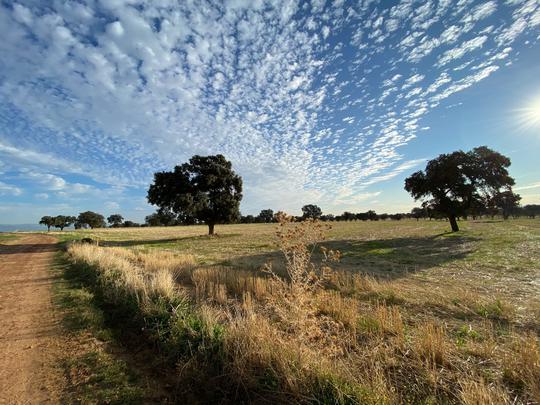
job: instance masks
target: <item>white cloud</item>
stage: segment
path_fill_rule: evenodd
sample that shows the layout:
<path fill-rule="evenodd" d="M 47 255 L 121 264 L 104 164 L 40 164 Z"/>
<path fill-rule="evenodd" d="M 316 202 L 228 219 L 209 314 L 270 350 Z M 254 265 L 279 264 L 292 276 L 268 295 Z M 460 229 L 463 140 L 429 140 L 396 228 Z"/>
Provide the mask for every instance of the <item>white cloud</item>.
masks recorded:
<path fill-rule="evenodd" d="M 513 188 L 514 191 L 517 191 L 526 190 L 540 188 L 540 182 L 536 182 L 538 183 L 532 183 L 527 185 L 516 187 Z"/>
<path fill-rule="evenodd" d="M 412 86 L 412 85 L 421 81 L 425 78 L 425 76 L 420 74 L 415 74 L 407 79 L 402 87 L 402 89 L 406 89 Z"/>
<path fill-rule="evenodd" d="M 279 3 L 256 1 L 206 2 L 147 2 L 141 8 L 122 1 L 95 2 L 84 1 L 29 5 L 0 5 L 0 54 L 4 57 L 0 66 L 0 93 L 9 104 L 0 102 L 0 154 L 11 168 L 30 169 L 47 175 L 33 181 L 46 191 L 59 192 L 66 198 L 79 198 L 95 190 L 91 185 L 66 181 L 71 173 L 86 176 L 101 184 L 138 187 L 142 195 L 154 171 L 170 168 L 196 154 L 224 153 L 244 179 L 246 200 L 243 208 L 296 204 L 300 197 L 332 203 L 335 192 L 354 183 L 357 194 L 361 184 L 374 184 L 403 172 L 396 170 L 406 159 L 399 150 L 418 135 L 424 117 L 443 100 L 489 77 L 516 53 L 509 44 L 536 25 L 538 10 L 525 3 L 503 4 L 496 2 L 441 1 L 418 4 L 403 0 L 390 7 L 362 2 L 352 4 L 319 0 L 304 5 L 294 1 Z M 459 70 L 447 70 L 451 62 L 460 60 Z M 123 203 L 115 195 L 103 199 Z"/>
<path fill-rule="evenodd" d="M 115 22 L 108 24 L 106 29 L 109 34 L 115 37 L 121 37 L 124 33 L 124 29 L 121 22 L 119 21 L 115 21 Z"/>
<path fill-rule="evenodd" d="M 464 22 L 466 23 L 470 23 L 478 21 L 488 17 L 496 11 L 497 7 L 497 3 L 492 0 L 478 5 L 474 7 L 470 13 L 465 17 Z"/>
<path fill-rule="evenodd" d="M 444 44 L 448 43 L 449 44 L 455 43 L 459 37 L 463 32 L 461 28 L 456 25 L 452 25 L 446 29 L 445 30 L 441 35 L 439 38 L 439 41 Z"/>
<path fill-rule="evenodd" d="M 450 83 L 452 80 L 448 73 L 446 72 L 442 72 L 440 76 L 427 88 L 426 93 L 427 94 L 436 92 L 439 88 L 445 84 Z"/>
<path fill-rule="evenodd" d="M 453 94 L 466 89 L 470 87 L 476 83 L 486 78 L 499 69 L 499 66 L 491 65 L 486 67 L 477 73 L 468 76 L 460 80 L 455 82 L 440 93 L 430 98 L 432 102 L 438 102 L 445 99 Z"/>
<path fill-rule="evenodd" d="M 108 210 L 116 210 L 120 208 L 120 206 L 117 202 L 111 201 L 107 201 L 106 203 L 105 201 L 104 207 Z"/>
<path fill-rule="evenodd" d="M 501 45 L 510 45 L 517 37 L 520 34 L 527 28 L 527 22 L 525 19 L 521 18 L 513 23 L 511 27 L 506 28 L 497 38 L 497 42 Z"/>
<path fill-rule="evenodd" d="M 56 192 L 57 195 L 64 197 L 72 197 L 76 195 L 84 195 L 89 196 L 96 191 L 95 187 L 87 184 L 77 183 L 79 182 L 70 183 L 60 176 L 54 174 L 25 170 L 18 175 L 18 179 L 24 180 L 30 182 L 30 185 L 34 188 L 50 192 Z M 41 196 L 46 195 L 45 193 L 40 193 Z"/>
<path fill-rule="evenodd" d="M 389 180 L 399 175 L 404 172 L 409 170 L 425 162 L 428 159 L 413 159 L 415 160 L 406 161 L 400 164 L 396 167 L 390 171 L 382 175 L 374 177 L 367 181 L 362 184 L 365 187 L 370 185 L 375 184 Z"/>
<path fill-rule="evenodd" d="M 31 180 L 35 184 L 36 184 L 46 190 L 51 191 L 58 191 L 62 190 L 66 187 L 67 183 L 63 178 L 49 173 L 26 172 L 21 175 L 22 178 Z"/>
<path fill-rule="evenodd" d="M 16 21 L 17 21 L 24 24 L 29 25 L 32 23 L 33 17 L 31 11 L 26 7 L 20 4 L 16 3 L 13 6 L 13 15 Z"/>
<path fill-rule="evenodd" d="M 0 181 L 0 195 L 8 195 L 17 196 L 21 195 L 23 191 L 18 187 L 10 184 L 6 184 L 6 183 Z"/>
<path fill-rule="evenodd" d="M 322 29 L 322 34 L 324 39 L 327 39 L 330 33 L 330 28 L 328 26 L 324 26 Z"/>
<path fill-rule="evenodd" d="M 0 141 L 0 155 L 3 155 L 5 159 L 12 162 L 17 161 L 24 165 L 37 165 L 58 168 L 64 170 L 68 170 L 72 172 L 79 172 L 82 170 L 75 165 L 60 158 L 60 159 L 48 153 L 42 153 L 26 149 L 17 148 Z"/>
<path fill-rule="evenodd" d="M 487 36 L 479 36 L 468 41 L 464 42 L 459 46 L 453 49 L 446 51 L 439 59 L 437 63 L 438 66 L 443 66 L 447 64 L 452 61 L 462 58 L 465 54 L 473 51 L 477 49 L 482 47 L 487 40 Z"/>

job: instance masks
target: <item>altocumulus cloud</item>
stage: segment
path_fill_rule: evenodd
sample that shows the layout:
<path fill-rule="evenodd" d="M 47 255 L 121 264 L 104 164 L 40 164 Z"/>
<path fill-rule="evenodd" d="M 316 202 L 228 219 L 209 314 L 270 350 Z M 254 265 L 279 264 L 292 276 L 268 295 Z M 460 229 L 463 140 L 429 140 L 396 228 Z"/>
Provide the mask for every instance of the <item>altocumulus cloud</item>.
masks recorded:
<path fill-rule="evenodd" d="M 33 165 L 48 174 L 35 181 L 49 182 L 49 190 L 63 192 L 68 188 L 58 173 L 82 173 L 102 184 L 144 189 L 154 172 L 185 160 L 194 154 L 224 153 L 245 179 L 247 210 L 265 207 L 296 209 L 299 201 L 314 201 L 331 208 L 377 196 L 379 191 L 365 191 L 409 169 L 422 160 L 408 160 L 398 151 L 421 131 L 420 120 L 444 100 L 486 78 L 513 59 L 513 44 L 519 37 L 535 31 L 540 23 L 540 8 L 537 1 L 427 1 L 420 6 L 409 0 L 402 0 L 389 7 L 387 2 L 233 0 L 224 2 L 132 1 L 80 1 L 66 2 L 19 1 L 0 5 L 0 153 L 12 172 Z M 14 186 L 0 182 L 0 192 L 14 195 L 23 191 Z M 90 189 L 81 184 L 71 185 L 72 194 Z"/>

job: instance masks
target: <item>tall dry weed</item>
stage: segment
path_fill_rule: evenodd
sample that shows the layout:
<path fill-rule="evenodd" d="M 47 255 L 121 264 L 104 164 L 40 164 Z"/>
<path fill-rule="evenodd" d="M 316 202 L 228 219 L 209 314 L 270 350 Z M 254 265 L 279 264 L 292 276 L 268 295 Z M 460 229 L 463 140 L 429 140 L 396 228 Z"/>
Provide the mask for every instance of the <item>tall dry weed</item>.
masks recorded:
<path fill-rule="evenodd" d="M 517 337 L 514 344 L 514 350 L 507 356 L 506 361 L 505 379 L 515 386 L 521 386 L 526 389 L 533 401 L 540 403 L 540 345 L 537 336 L 530 334 L 523 337 Z"/>
<path fill-rule="evenodd" d="M 214 266 L 196 269 L 191 276 L 192 283 L 197 291 L 201 293 L 196 294 L 199 300 L 205 298 L 216 299 L 213 294 L 217 289 L 217 285 L 222 285 L 230 296 L 240 299 L 246 291 L 251 294 L 252 298 L 259 299 L 259 300 L 272 293 L 272 283 L 269 282 L 268 277 L 264 277 L 259 274 L 253 272 L 240 270 L 228 267 L 220 266 Z"/>
<path fill-rule="evenodd" d="M 504 389 L 496 383 L 491 383 L 489 384 L 483 379 L 476 380 L 468 377 L 460 382 L 460 392 L 461 400 L 464 405 L 506 405 L 512 403 L 508 394 Z"/>
<path fill-rule="evenodd" d="M 324 334 L 317 322 L 317 308 L 315 300 L 315 292 L 321 289 L 331 270 L 326 263 L 339 259 L 339 252 L 323 250 L 323 259 L 322 264 L 318 266 L 313 263 L 312 258 L 318 243 L 324 239 L 324 234 L 329 226 L 314 220 L 307 220 L 296 224 L 289 218 L 282 216 L 276 233 L 279 247 L 284 256 L 286 265 L 286 278 L 281 277 L 273 271 L 269 264 L 264 270 L 270 276 L 273 287 L 273 294 L 267 297 L 267 305 L 279 323 L 287 332 L 296 335 L 300 340 L 309 341 L 318 339 Z"/>
<path fill-rule="evenodd" d="M 416 350 L 421 359 L 425 361 L 428 366 L 444 365 L 448 361 L 449 347 L 443 327 L 432 322 L 428 322 L 418 326 L 416 341 Z"/>

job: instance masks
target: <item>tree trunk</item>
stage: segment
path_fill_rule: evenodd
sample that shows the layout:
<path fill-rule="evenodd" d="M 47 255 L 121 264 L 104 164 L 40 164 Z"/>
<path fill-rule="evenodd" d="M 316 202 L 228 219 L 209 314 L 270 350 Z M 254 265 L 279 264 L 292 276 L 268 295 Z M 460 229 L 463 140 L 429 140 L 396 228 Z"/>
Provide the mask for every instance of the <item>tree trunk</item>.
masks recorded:
<path fill-rule="evenodd" d="M 214 235 L 214 224 L 212 223 L 213 224 L 208 224 L 209 232 L 208 234 L 210 235 Z"/>
<path fill-rule="evenodd" d="M 48 225 L 48 232 L 50 232 L 50 225 Z"/>
<path fill-rule="evenodd" d="M 452 230 L 452 232 L 456 232 L 460 230 L 459 229 L 456 219 L 456 216 L 452 214 L 448 216 L 448 218 L 450 222 Z"/>

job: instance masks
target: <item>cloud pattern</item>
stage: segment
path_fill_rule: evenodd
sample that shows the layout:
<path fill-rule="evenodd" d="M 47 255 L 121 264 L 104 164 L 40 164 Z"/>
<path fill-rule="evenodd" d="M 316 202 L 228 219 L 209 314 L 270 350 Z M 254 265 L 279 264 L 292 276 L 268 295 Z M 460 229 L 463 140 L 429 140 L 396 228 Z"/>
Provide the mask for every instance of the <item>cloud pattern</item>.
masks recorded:
<path fill-rule="evenodd" d="M 190 1 L 81 0 L 69 2 L 22 1 L 0 5 L 0 154 L 13 171 L 37 167 L 43 173 L 35 182 L 48 182 L 50 191 L 67 192 L 62 173 L 78 173 L 106 187 L 135 188 L 142 196 L 153 172 L 184 161 L 194 154 L 223 153 L 245 179 L 247 212 L 266 207 L 296 209 L 299 203 L 310 201 L 335 209 L 378 196 L 374 186 L 422 163 L 422 159 L 407 160 L 399 150 L 420 134 L 422 118 L 454 94 L 467 89 L 513 61 L 516 40 L 539 42 L 540 2 L 536 0 L 476 1 L 471 0 L 330 1 L 229 0 L 224 2 Z M 19 187 L 0 182 L 0 194 L 21 195 Z M 78 183 L 69 189 L 72 196 L 94 187 Z"/>

